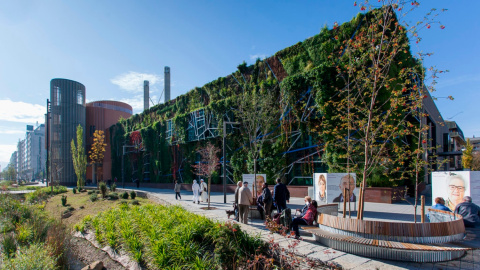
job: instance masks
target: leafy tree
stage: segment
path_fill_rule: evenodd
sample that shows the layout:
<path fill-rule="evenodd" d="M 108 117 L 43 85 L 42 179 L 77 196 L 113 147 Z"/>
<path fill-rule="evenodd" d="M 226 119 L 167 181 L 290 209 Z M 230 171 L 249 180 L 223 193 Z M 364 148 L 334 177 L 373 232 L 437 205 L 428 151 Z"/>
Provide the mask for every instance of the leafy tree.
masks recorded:
<path fill-rule="evenodd" d="M 195 173 L 199 175 L 203 175 L 207 177 L 208 181 L 208 209 L 210 209 L 210 203 L 211 181 L 212 175 L 220 165 L 218 155 L 221 150 L 214 145 L 208 142 L 206 146 L 197 150 L 197 153 L 202 157 L 199 163 L 193 166 Z"/>
<path fill-rule="evenodd" d="M 367 179 L 374 173 L 378 173 L 380 168 L 389 179 L 401 179 L 404 175 L 401 170 L 406 167 L 408 158 L 415 157 L 414 162 L 417 174 L 422 165 L 421 160 L 425 151 L 422 147 L 424 128 L 415 118 L 423 117 L 422 99 L 427 97 L 424 88 L 425 71 L 421 65 L 422 55 L 417 59 L 411 56 L 408 35 L 416 38 L 418 28 L 401 25 L 398 17 L 411 10 L 406 2 L 385 0 L 380 8 L 375 8 L 366 2 L 360 5 L 360 10 L 370 10 L 361 17 L 359 28 L 355 30 L 334 26 L 334 39 L 339 40 L 336 48 L 330 57 L 333 61 L 337 76 L 331 87 L 326 89 L 320 94 L 323 101 L 321 109 L 323 115 L 322 124 L 322 133 L 325 143 L 325 156 L 331 171 L 340 171 L 355 172 L 361 175 L 361 186 L 358 218 L 363 219 L 364 191 L 367 185 Z M 411 150 L 412 134 L 416 135 L 418 145 Z M 434 23 L 426 17 L 420 24 Z M 420 4 L 413 0 L 410 7 L 415 8 Z"/>
<path fill-rule="evenodd" d="M 472 164 L 471 169 L 473 171 L 479 171 L 480 169 L 480 151 L 474 151 L 472 155 L 473 156 L 472 160 Z"/>
<path fill-rule="evenodd" d="M 470 141 L 470 139 L 467 139 L 466 145 L 465 147 L 465 151 L 463 151 L 462 160 L 462 164 L 464 168 L 473 170 L 472 169 L 473 157 L 473 146 Z"/>
<path fill-rule="evenodd" d="M 85 184 L 85 179 L 87 163 L 87 157 L 85 151 L 84 143 L 83 139 L 84 135 L 82 125 L 77 125 L 76 137 L 77 141 L 75 146 L 75 142 L 72 138 L 71 145 L 71 150 L 73 162 L 75 173 L 77 177 L 77 187 L 82 188 Z"/>
<path fill-rule="evenodd" d="M 105 149 L 106 147 L 104 131 L 100 130 L 96 130 L 93 135 L 94 136 L 93 143 L 89 152 L 89 156 L 93 167 L 92 173 L 93 171 L 93 175 L 92 177 L 93 183 L 96 183 L 96 165 L 98 164 L 102 164 L 103 162 Z"/>
<path fill-rule="evenodd" d="M 246 144 L 249 150 L 247 157 L 253 161 L 253 171 L 256 180 L 257 166 L 257 162 L 260 157 L 263 148 L 269 135 L 273 129 L 275 123 L 278 123 L 278 117 L 279 113 L 278 104 L 276 104 L 277 99 L 275 95 L 278 91 L 278 84 L 272 81 L 270 84 L 268 83 L 261 84 L 260 88 L 252 87 L 245 83 L 245 88 L 241 97 L 239 107 L 236 115 L 242 123 L 243 134 L 245 135 L 247 142 Z M 253 190 L 256 197 L 257 192 L 255 184 Z"/>

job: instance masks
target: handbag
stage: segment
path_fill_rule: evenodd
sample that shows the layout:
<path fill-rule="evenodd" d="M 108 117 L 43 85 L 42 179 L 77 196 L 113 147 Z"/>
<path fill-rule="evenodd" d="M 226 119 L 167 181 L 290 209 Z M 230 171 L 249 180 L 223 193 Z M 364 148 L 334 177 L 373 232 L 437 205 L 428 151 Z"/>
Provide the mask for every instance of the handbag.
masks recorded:
<path fill-rule="evenodd" d="M 204 189 L 205 193 L 207 190 L 205 186 Z"/>

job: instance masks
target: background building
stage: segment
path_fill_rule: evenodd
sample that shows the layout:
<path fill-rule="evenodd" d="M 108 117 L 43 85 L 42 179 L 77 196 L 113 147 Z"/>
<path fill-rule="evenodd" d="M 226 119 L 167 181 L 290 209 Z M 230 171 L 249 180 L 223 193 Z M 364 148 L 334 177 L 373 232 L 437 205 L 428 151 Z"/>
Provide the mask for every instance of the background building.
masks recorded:
<path fill-rule="evenodd" d="M 86 123 L 87 127 L 86 134 L 87 135 L 86 144 L 87 154 L 93 143 L 93 135 L 96 130 L 103 130 L 105 133 L 106 150 L 104 156 L 104 160 L 102 165 L 97 167 L 96 180 L 107 180 L 111 179 L 111 168 L 112 164 L 111 157 L 111 148 L 109 127 L 117 123 L 122 118 L 128 119 L 132 114 L 132 107 L 126 103 L 115 101 L 97 101 L 86 104 Z M 86 176 L 87 180 L 92 180 L 92 166 L 90 165 L 90 161 L 88 158 L 89 164 Z"/>
<path fill-rule="evenodd" d="M 47 132 L 49 132 L 47 145 L 50 156 L 48 163 L 49 169 L 49 175 L 55 181 L 65 185 L 74 185 L 77 181 L 72 161 L 71 148 L 71 141 L 76 139 L 76 130 L 78 125 L 82 126 L 85 134 L 86 132 L 85 116 L 86 118 L 85 96 L 86 90 L 84 85 L 76 81 L 65 79 L 52 79 L 50 83 L 50 105 L 47 114 Z"/>
<path fill-rule="evenodd" d="M 44 178 L 43 176 L 45 168 L 46 157 L 45 144 L 45 124 L 42 124 L 33 130 L 33 126 L 27 126 L 27 131 L 25 140 L 26 142 L 26 180 L 38 179 L 39 178 Z"/>

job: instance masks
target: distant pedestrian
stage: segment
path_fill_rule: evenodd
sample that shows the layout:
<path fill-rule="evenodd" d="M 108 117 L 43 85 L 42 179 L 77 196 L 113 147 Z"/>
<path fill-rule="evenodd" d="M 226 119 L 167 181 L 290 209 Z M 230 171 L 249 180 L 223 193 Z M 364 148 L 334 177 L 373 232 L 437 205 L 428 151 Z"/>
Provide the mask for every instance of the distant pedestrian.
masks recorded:
<path fill-rule="evenodd" d="M 193 203 L 198 203 L 199 205 L 199 195 L 200 187 L 196 180 L 193 180 L 192 190 L 193 192 Z"/>
<path fill-rule="evenodd" d="M 262 189 L 263 203 L 265 211 L 266 218 L 271 218 L 271 215 L 273 200 L 271 192 L 268 187 L 268 185 L 267 183 L 263 183 Z"/>
<path fill-rule="evenodd" d="M 200 184 L 201 200 L 203 202 L 208 202 L 208 201 L 207 184 L 205 183 L 203 179 L 202 178 Z"/>
<path fill-rule="evenodd" d="M 248 224 L 248 218 L 249 208 L 251 204 L 252 206 L 253 200 L 252 194 L 248 186 L 248 182 L 244 182 L 242 187 L 239 190 L 239 210 L 240 222 L 245 223 L 243 224 Z"/>
<path fill-rule="evenodd" d="M 277 178 L 276 181 L 277 184 L 274 187 L 273 200 L 276 204 L 278 213 L 282 213 L 283 210 L 287 208 L 286 204 L 289 203 L 290 194 L 288 189 L 286 185 L 282 183 L 281 182 L 280 178 Z"/>
<path fill-rule="evenodd" d="M 479 225 L 480 225 L 480 207 L 472 202 L 472 200 L 470 196 L 465 196 L 462 203 L 457 204 L 456 208 L 455 209 L 455 214 L 459 214 L 462 215 L 465 226 L 466 227 L 475 227 Z"/>
<path fill-rule="evenodd" d="M 175 197 L 177 201 L 179 197 L 180 200 L 181 198 L 180 192 L 181 188 L 181 184 L 178 183 L 178 181 L 175 181 L 174 192 L 175 190 Z"/>
<path fill-rule="evenodd" d="M 238 221 L 239 221 L 239 190 L 242 186 L 243 182 L 242 181 L 238 181 L 237 183 L 237 187 L 235 191 L 234 209 L 235 211 L 235 220 Z"/>

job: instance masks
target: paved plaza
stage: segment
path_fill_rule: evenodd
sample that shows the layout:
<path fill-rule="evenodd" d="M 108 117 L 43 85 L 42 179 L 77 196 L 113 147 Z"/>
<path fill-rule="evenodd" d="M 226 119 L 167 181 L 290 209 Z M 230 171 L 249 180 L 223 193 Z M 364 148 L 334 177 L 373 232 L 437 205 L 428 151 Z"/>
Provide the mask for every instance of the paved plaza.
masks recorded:
<path fill-rule="evenodd" d="M 463 257 L 457 260 L 445 262 L 433 263 L 416 263 L 375 259 L 358 256 L 331 249 L 322 245 L 314 240 L 313 235 L 302 234 L 302 240 L 297 248 L 297 253 L 311 258 L 315 258 L 340 265 L 345 269 L 480 269 L 480 249 L 470 251 Z M 172 204 L 177 204 L 194 213 L 205 216 L 211 219 L 223 222 L 228 220 L 225 210 L 231 210 L 234 199 L 234 194 L 227 194 L 227 203 L 223 204 L 224 198 L 223 193 L 215 192 L 211 194 L 211 206 L 217 208 L 214 210 L 203 210 L 202 208 L 207 206 L 207 203 L 195 204 L 192 201 L 192 192 L 182 190 L 182 200 L 175 200 L 175 195 L 173 190 L 146 188 L 138 189 L 149 192 L 161 201 L 165 201 Z M 382 219 L 384 220 L 413 222 L 413 215 L 414 209 L 412 205 L 405 203 L 388 204 L 376 203 L 365 203 L 365 219 L 376 220 Z M 254 219 L 249 221 L 248 225 L 240 224 L 243 230 L 247 231 L 252 235 L 257 235 L 267 241 L 274 237 L 281 247 L 287 247 L 294 240 L 285 238 L 277 234 L 272 234 L 266 229 L 261 220 Z M 294 213 L 294 209 L 303 207 L 304 198 L 291 198 L 288 207 L 292 209 L 292 216 Z M 352 216 L 357 215 L 352 206 Z M 416 211 L 420 213 L 420 205 Z M 416 219 L 420 220 L 419 214 Z"/>

